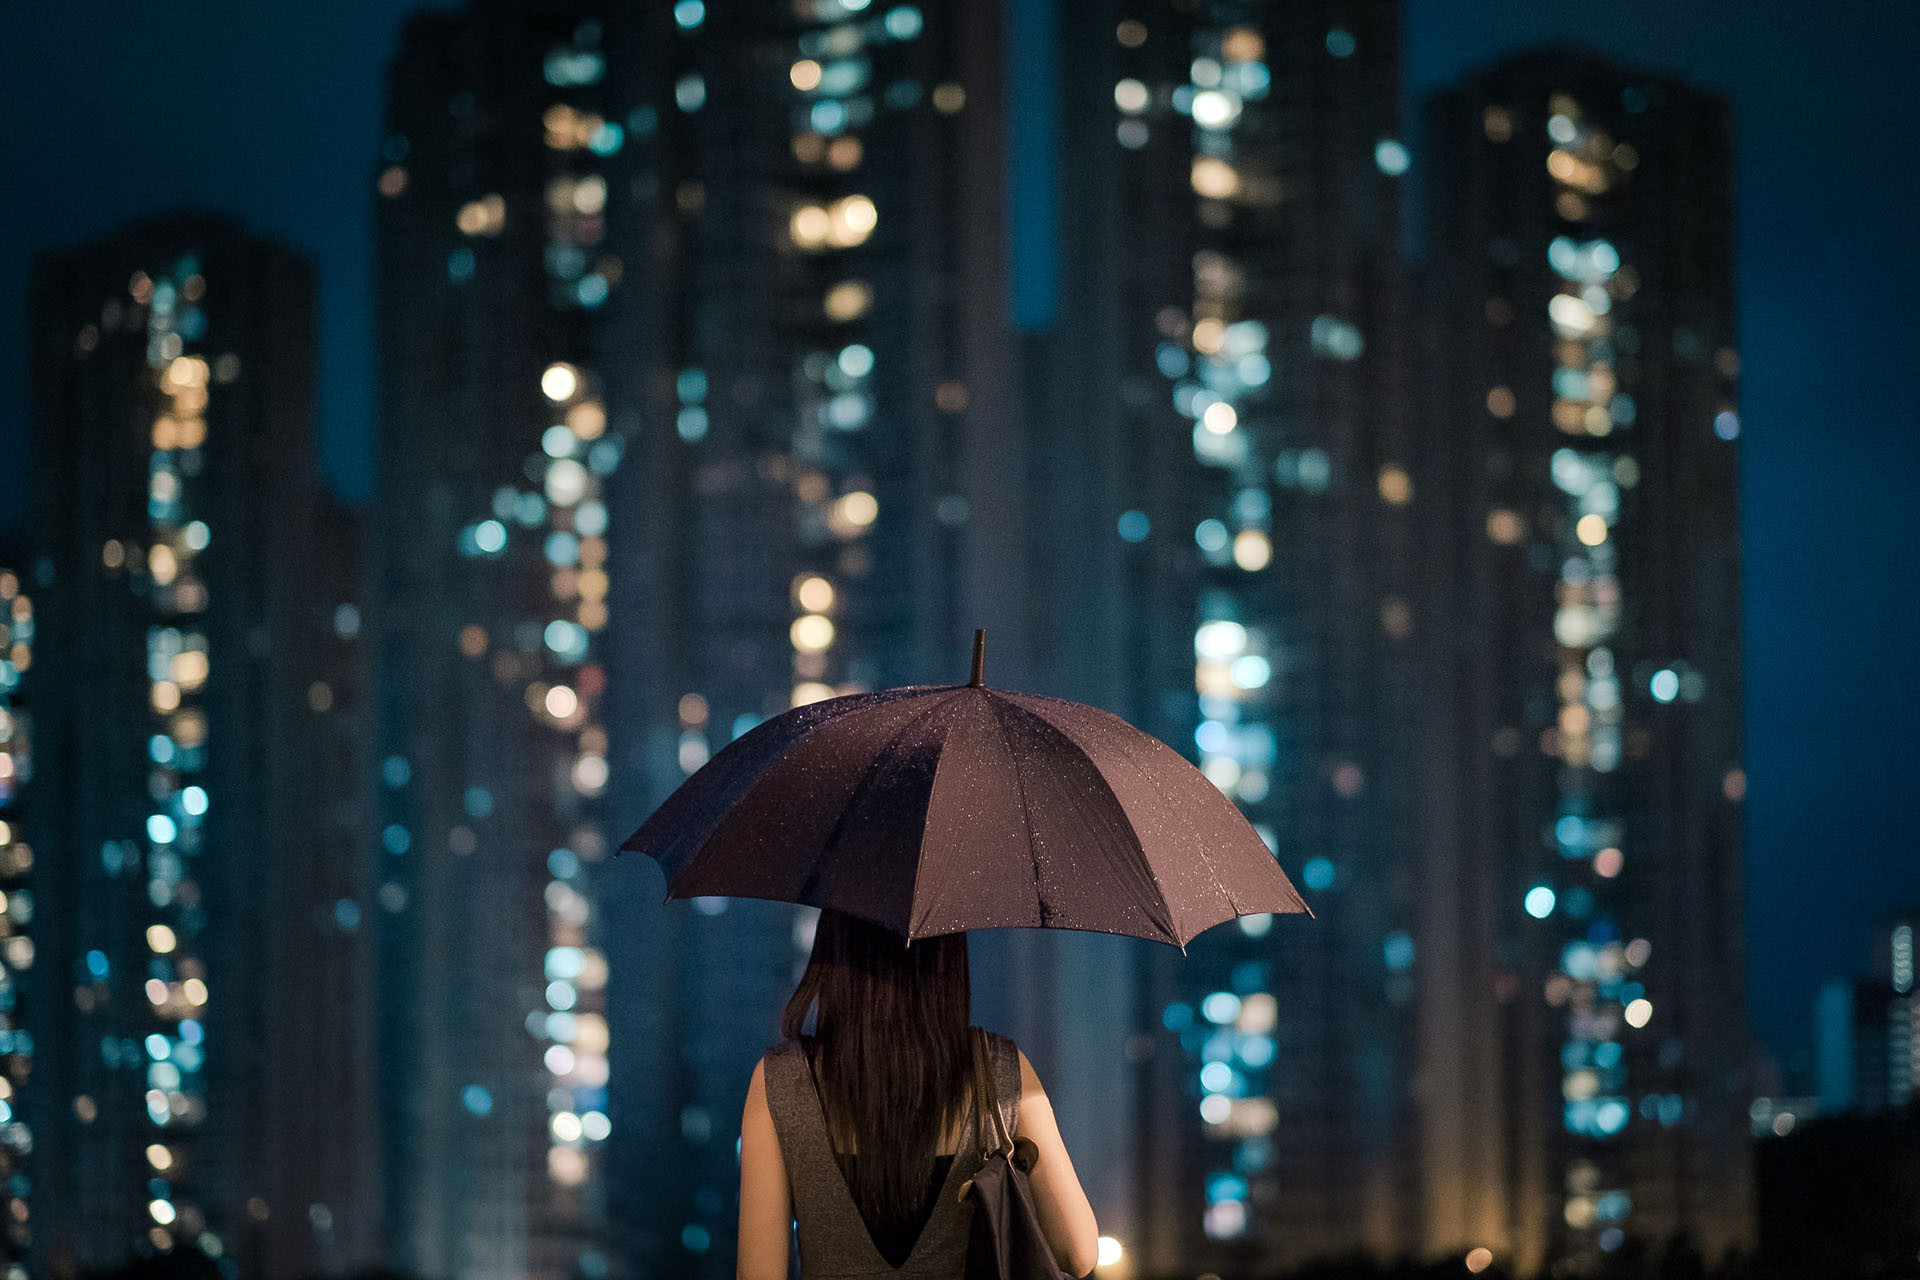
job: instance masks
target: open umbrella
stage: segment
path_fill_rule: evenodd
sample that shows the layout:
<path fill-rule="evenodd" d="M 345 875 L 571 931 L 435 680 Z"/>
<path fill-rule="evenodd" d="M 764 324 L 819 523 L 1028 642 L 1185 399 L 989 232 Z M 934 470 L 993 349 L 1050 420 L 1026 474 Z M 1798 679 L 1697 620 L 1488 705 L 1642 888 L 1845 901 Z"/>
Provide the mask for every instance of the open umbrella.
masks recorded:
<path fill-rule="evenodd" d="M 1200 931 L 1241 914 L 1307 912 L 1303 900 L 1240 812 L 1180 754 L 1111 714 L 1077 703 L 1000 691 L 983 685 L 984 633 L 977 633 L 971 682 L 957 686 L 919 686 L 834 698 L 793 709 L 740 736 L 688 779 L 620 848 L 651 854 L 666 871 L 670 898 L 729 895 L 827 907 L 878 923 L 912 939 L 966 930 L 1009 927 L 1067 928 L 1137 936 L 1183 946 Z"/>

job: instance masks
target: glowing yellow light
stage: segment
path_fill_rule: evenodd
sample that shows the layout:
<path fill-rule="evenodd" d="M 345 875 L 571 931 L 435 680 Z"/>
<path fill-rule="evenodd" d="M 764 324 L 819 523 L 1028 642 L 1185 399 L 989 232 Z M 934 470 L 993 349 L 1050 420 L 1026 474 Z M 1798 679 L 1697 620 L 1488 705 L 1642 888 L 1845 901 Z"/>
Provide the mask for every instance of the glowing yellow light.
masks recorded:
<path fill-rule="evenodd" d="M 307 693 L 310 709 L 316 713 L 324 713 L 333 706 L 333 692 L 329 683 L 325 681 L 314 681 L 309 686 Z"/>
<path fill-rule="evenodd" d="M 1488 391 L 1486 402 L 1489 413 L 1496 418 L 1505 419 L 1513 415 L 1517 406 L 1517 400 L 1512 390 L 1504 386 L 1496 386 Z"/>
<path fill-rule="evenodd" d="M 1525 525 L 1521 517 L 1511 509 L 1497 508 L 1489 512 L 1486 522 L 1487 533 L 1492 542 L 1509 547 L 1518 543 L 1525 537 Z"/>
<path fill-rule="evenodd" d="M 177 939 L 173 930 L 165 924 L 156 924 L 148 927 L 146 934 L 148 945 L 151 951 L 157 954 L 171 953 L 177 945 Z"/>
<path fill-rule="evenodd" d="M 542 374 L 541 389 L 548 399 L 556 403 L 568 400 L 578 392 L 580 385 L 579 373 L 573 366 L 563 363 L 553 363 Z"/>
<path fill-rule="evenodd" d="M 181 991 L 188 1003 L 197 1007 L 203 1006 L 208 1002 L 209 996 L 207 987 L 203 980 L 196 978 L 190 978 L 181 984 Z"/>
<path fill-rule="evenodd" d="M 877 211 L 870 197 L 856 194 L 836 201 L 829 211 L 832 242 L 838 247 L 853 247 L 865 242 L 877 225 Z"/>
<path fill-rule="evenodd" d="M 1629 1026 L 1636 1028 L 1644 1028 L 1649 1022 L 1653 1012 L 1653 1007 L 1650 1001 L 1644 998 L 1639 998 L 1628 1004 L 1624 1012 L 1624 1017 Z"/>
<path fill-rule="evenodd" d="M 1098 1241 L 1098 1266 L 1111 1266 L 1117 1264 L 1122 1258 L 1124 1251 L 1120 1242 L 1112 1236 L 1099 1236 Z"/>
<path fill-rule="evenodd" d="M 180 691 L 178 686 L 169 681 L 157 681 L 151 686 L 150 697 L 151 704 L 156 711 L 167 712 L 176 709 L 180 703 Z"/>
<path fill-rule="evenodd" d="M 1207 431 L 1220 435 L 1225 435 L 1231 432 L 1237 424 L 1237 413 L 1231 405 L 1224 402 L 1217 402 L 1207 407 L 1202 416 L 1202 423 Z"/>
<path fill-rule="evenodd" d="M 1128 19 L 1119 23 L 1116 29 L 1116 39 L 1123 47 L 1136 48 L 1144 44 L 1148 34 L 1144 24 L 1134 19 Z"/>
<path fill-rule="evenodd" d="M 579 707 L 579 700 L 574 690 L 565 685 L 555 685 L 546 692 L 544 703 L 547 714 L 556 719 L 564 720 L 575 714 Z"/>
<path fill-rule="evenodd" d="M 204 683 L 209 672 L 208 656 L 204 651 L 190 650 L 175 656 L 170 665 L 170 673 L 174 681 L 184 689 L 194 689 Z"/>
<path fill-rule="evenodd" d="M 1381 468 L 1377 480 L 1378 490 L 1383 500 L 1394 505 L 1403 505 L 1411 500 L 1413 489 L 1412 482 L 1407 472 L 1397 465 L 1390 464 Z"/>
<path fill-rule="evenodd" d="M 802 653 L 819 653 L 830 647 L 834 639 L 835 629 L 831 620 L 820 614 L 807 614 L 795 620 L 790 626 L 790 638 L 794 649 Z"/>
<path fill-rule="evenodd" d="M 832 219 L 825 209 L 816 205 L 801 205 L 790 215 L 789 232 L 794 243 L 803 248 L 816 248 L 825 244 L 832 229 Z"/>
<path fill-rule="evenodd" d="M 1190 183 L 1196 193 L 1209 199 L 1227 199 L 1237 194 L 1241 187 L 1240 176 L 1231 165 L 1215 157 L 1199 157 L 1193 161 L 1190 172 Z"/>
<path fill-rule="evenodd" d="M 796 684 L 791 691 L 790 702 L 793 707 L 799 707 L 837 696 L 832 686 L 823 683 L 810 681 Z"/>
<path fill-rule="evenodd" d="M 1192 327 L 1191 340 L 1195 350 L 1205 354 L 1212 354 L 1218 352 L 1224 340 L 1225 326 L 1220 320 L 1213 318 L 1207 318 L 1197 321 Z"/>
<path fill-rule="evenodd" d="M 873 294 L 871 286 L 863 280 L 847 280 L 832 286 L 823 297 L 823 309 L 828 318 L 838 322 L 849 322 L 865 314 L 872 304 Z"/>
<path fill-rule="evenodd" d="M 843 496 L 838 503 L 840 513 L 847 522 L 855 526 L 863 527 L 871 525 L 877 517 L 879 508 L 876 498 L 870 493 L 863 491 L 854 491 Z"/>
<path fill-rule="evenodd" d="M 1576 526 L 1576 535 L 1580 542 L 1588 546 L 1598 546 L 1606 541 L 1608 534 L 1605 518 L 1594 512 L 1581 517 Z"/>
<path fill-rule="evenodd" d="M 1492 1251 L 1484 1247 L 1477 1247 L 1468 1252 L 1464 1260 L 1464 1265 L 1469 1272 L 1477 1274 L 1484 1271 L 1492 1265 L 1493 1259 Z"/>
<path fill-rule="evenodd" d="M 848 171 L 858 166 L 863 156 L 863 146 L 859 139 L 847 135 L 834 140 L 827 149 L 827 158 L 829 165 L 842 172 Z"/>
<path fill-rule="evenodd" d="M 814 613 L 823 613 L 833 606 L 836 594 L 832 585 L 827 579 L 817 576 L 805 576 L 798 580 L 795 590 L 796 601 L 804 608 Z"/>
<path fill-rule="evenodd" d="M 169 1148 L 164 1145 L 156 1143 L 148 1146 L 145 1153 L 150 1166 L 155 1170 L 162 1171 L 170 1169 L 175 1161 Z"/>
<path fill-rule="evenodd" d="M 1272 560 L 1272 546 L 1269 537 L 1264 533 L 1257 530 L 1244 530 L 1235 537 L 1233 544 L 1233 557 L 1237 566 L 1246 571 L 1252 572 L 1264 569 Z"/>
<path fill-rule="evenodd" d="M 589 1158 L 581 1151 L 572 1147 L 556 1146 L 549 1149 L 548 1164 L 550 1177 L 558 1184 L 566 1186 L 578 1186 L 586 1180 L 589 1170 Z"/>
<path fill-rule="evenodd" d="M 565 425 L 579 439 L 588 441 L 599 438 L 605 432 L 606 418 L 604 409 L 597 401 L 583 401 L 569 408 L 565 418 Z"/>
<path fill-rule="evenodd" d="M 166 376 L 167 381 L 174 387 L 180 388 L 193 387 L 204 387 L 208 380 L 209 368 L 204 359 L 196 356 L 181 356 L 176 358 L 169 364 Z"/>
<path fill-rule="evenodd" d="M 575 789 L 584 795 L 596 795 L 605 788 L 609 774 L 609 767 L 604 756 L 589 753 L 578 758 L 573 766 L 572 779 Z"/>
<path fill-rule="evenodd" d="M 965 89 L 957 83 L 945 83 L 936 87 L 931 96 L 935 109 L 943 114 L 953 114 L 963 109 L 966 99 Z"/>
<path fill-rule="evenodd" d="M 804 59 L 794 63 L 790 69 L 790 80 L 794 88 L 803 92 L 811 91 L 818 87 L 823 75 L 821 64 L 811 59 Z"/>
<path fill-rule="evenodd" d="M 166 1200 L 156 1198 L 149 1203 L 149 1211 L 154 1221 L 163 1225 L 171 1223 L 175 1220 L 176 1212 L 172 1203 Z"/>

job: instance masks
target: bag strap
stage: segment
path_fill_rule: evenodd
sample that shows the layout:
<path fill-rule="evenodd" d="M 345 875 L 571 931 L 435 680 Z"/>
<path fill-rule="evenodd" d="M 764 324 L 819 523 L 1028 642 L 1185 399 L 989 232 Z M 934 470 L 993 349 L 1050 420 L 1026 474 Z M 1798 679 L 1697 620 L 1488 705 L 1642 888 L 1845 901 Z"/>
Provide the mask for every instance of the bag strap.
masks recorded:
<path fill-rule="evenodd" d="M 985 1127 L 982 1138 L 983 1153 L 988 1156 L 1004 1152 L 1010 1159 L 1016 1147 L 997 1104 L 992 1061 L 985 1031 L 976 1030 L 973 1036 L 974 1083 L 979 1122 Z"/>

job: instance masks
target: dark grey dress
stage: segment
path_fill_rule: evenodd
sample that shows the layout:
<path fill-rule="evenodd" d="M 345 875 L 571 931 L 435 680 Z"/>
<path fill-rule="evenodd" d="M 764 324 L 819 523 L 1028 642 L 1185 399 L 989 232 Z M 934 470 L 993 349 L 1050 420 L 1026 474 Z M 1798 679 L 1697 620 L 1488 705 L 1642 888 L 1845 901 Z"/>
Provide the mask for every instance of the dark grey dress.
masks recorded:
<path fill-rule="evenodd" d="M 824 1114 L 802 1046 L 789 1040 L 769 1051 L 764 1062 L 768 1106 L 782 1150 L 798 1231 L 802 1280 L 868 1280 L 880 1277 L 911 1277 L 915 1280 L 961 1280 L 973 1207 L 958 1200 L 960 1188 L 978 1169 L 984 1156 L 970 1090 L 958 1148 L 931 1214 L 905 1263 L 896 1270 L 882 1257 L 861 1215 L 830 1145 Z M 1016 1130 L 1020 1092 L 1019 1056 L 1012 1040 L 990 1034 L 996 1098 L 1009 1133 Z"/>

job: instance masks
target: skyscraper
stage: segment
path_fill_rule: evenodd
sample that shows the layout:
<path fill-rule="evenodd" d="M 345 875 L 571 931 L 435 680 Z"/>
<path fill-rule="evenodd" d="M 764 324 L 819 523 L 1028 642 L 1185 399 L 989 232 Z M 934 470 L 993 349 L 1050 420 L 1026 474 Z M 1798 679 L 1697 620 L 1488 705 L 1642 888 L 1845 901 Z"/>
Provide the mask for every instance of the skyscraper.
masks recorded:
<path fill-rule="evenodd" d="M 658 905 L 657 871 L 642 861 L 602 866 L 604 853 L 710 753 L 769 714 L 838 692 L 962 674 L 967 627 L 1016 618 L 1019 593 L 999 588 L 1019 552 L 1007 475 L 1014 396 L 997 288 L 967 285 L 998 261 L 996 37 L 989 12 L 816 3 L 793 16 L 695 3 L 670 6 L 492 5 L 412 23 L 393 71 L 380 201 L 383 358 L 375 629 L 380 641 L 384 860 L 382 1064 L 394 1236 L 406 1265 L 461 1275 L 731 1272 L 734 1141 L 745 1083 L 810 939 L 811 912 L 750 902 Z M 995 671 L 1018 674 L 1020 634 L 1007 625 Z"/>
<path fill-rule="evenodd" d="M 0 1238 L 0 1257 L 7 1265 L 7 1280 L 24 1280 L 35 1227 L 31 1156 L 32 1134 L 26 1120 L 28 1090 L 45 1082 L 33 1080 L 33 1040 L 25 1021 L 33 1006 L 25 991 L 36 959 L 32 926 L 32 896 L 28 881 L 33 855 L 24 827 L 24 797 L 33 773 L 32 719 L 21 686 L 31 667 L 35 641 L 33 594 L 22 575 L 28 558 L 22 539 L 0 538 L 0 892 L 5 894 L 6 907 L 0 929 L 0 1084 L 0 1174 L 6 1181 L 7 1228 Z"/>
<path fill-rule="evenodd" d="M 327 1055 L 355 1056 L 353 984 L 365 963 L 350 923 L 354 887 L 336 807 L 352 795 L 323 749 L 338 657 L 319 647 L 335 612 L 315 599 L 302 569 L 324 584 L 332 547 L 315 525 L 312 271 L 298 256 L 215 218 L 181 215 L 39 260 L 34 275 L 32 612 L 35 660 L 21 678 L 32 704 L 35 779 L 24 806 L 35 930 L 28 1012 L 35 1065 L 26 1110 L 34 1134 L 34 1260 L 56 1274 L 121 1261 L 129 1253 L 196 1248 L 224 1268 L 364 1260 L 371 1242 L 357 1127 L 351 1077 L 332 1070 Z"/>
<path fill-rule="evenodd" d="M 1404 791 L 1389 720 L 1412 631 L 1404 572 L 1412 489 L 1396 380 L 1401 355 L 1397 191 L 1408 153 L 1397 137 L 1398 7 L 1388 2 L 1288 5 L 1062 5 L 1059 287 L 1056 319 L 1028 340 L 1038 471 L 1033 504 L 1050 535 L 1032 543 L 1066 690 L 1119 711 L 1188 754 L 1249 815 L 1305 890 L 1317 919 L 1249 920 L 1205 935 L 1183 956 L 1136 948 L 1123 958 L 1139 973 L 1133 1007 L 1138 1147 L 1125 1155 L 1138 1189 L 1118 1232 L 1146 1269 L 1269 1267 L 1357 1249 L 1392 1254 L 1405 1242 L 1412 999 L 1410 917 L 1395 837 Z"/>
<path fill-rule="evenodd" d="M 1437 96 L 1428 114 L 1432 350 L 1423 389 L 1423 535 L 1433 554 L 1418 613 L 1432 622 L 1419 722 L 1423 773 L 1415 973 L 1420 989 L 1422 1240 L 1427 1249 L 1482 1247 L 1520 1271 L 1687 1231 L 1712 1255 L 1751 1235 L 1743 1065 L 1747 1050 L 1742 959 L 1740 621 L 1731 123 L 1725 103 L 1676 82 L 1555 50 L 1508 60 Z"/>

